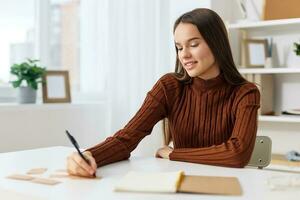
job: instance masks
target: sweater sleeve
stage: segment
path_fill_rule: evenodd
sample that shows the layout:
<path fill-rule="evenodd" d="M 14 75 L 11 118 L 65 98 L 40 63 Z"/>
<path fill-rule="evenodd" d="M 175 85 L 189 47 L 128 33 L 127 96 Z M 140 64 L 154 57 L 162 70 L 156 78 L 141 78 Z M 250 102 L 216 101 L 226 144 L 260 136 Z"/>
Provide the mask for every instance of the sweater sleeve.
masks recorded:
<path fill-rule="evenodd" d="M 130 158 L 130 152 L 134 150 L 140 141 L 146 136 L 150 134 L 155 124 L 159 121 L 167 116 L 168 110 L 168 105 L 166 92 L 167 88 L 165 87 L 171 82 L 175 80 L 169 76 L 172 76 L 168 74 L 159 79 L 150 91 L 148 92 L 146 97 L 141 107 L 135 115 L 124 128 L 120 130 L 111 137 L 109 137 L 104 141 L 95 146 L 88 149 L 85 151 L 90 151 L 95 159 L 98 167 L 111 163 Z"/>
<path fill-rule="evenodd" d="M 257 129 L 257 111 L 259 107 L 260 98 L 260 94 L 256 86 L 251 84 L 251 86 L 244 89 L 238 96 L 235 104 L 232 109 L 235 110 L 235 120 L 233 129 L 231 137 L 226 141 L 219 145 L 214 145 L 209 147 L 199 148 L 175 148 L 170 155 L 170 160 L 182 161 L 205 164 L 232 167 L 243 167 L 248 164 L 254 147 Z"/>

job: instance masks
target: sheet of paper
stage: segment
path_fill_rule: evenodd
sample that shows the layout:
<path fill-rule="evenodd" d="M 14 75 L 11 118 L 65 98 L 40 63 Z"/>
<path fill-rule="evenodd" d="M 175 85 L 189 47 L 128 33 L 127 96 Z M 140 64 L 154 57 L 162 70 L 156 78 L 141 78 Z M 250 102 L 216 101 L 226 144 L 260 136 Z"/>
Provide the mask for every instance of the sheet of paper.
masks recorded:
<path fill-rule="evenodd" d="M 131 171 L 125 175 L 115 187 L 115 191 L 119 191 L 140 192 L 154 192 L 171 193 L 176 193 L 181 178 L 183 174 L 183 172 L 182 171 L 170 172 L 139 172 Z"/>
<path fill-rule="evenodd" d="M 31 182 L 43 184 L 48 185 L 55 185 L 61 183 L 60 181 L 48 178 L 36 178 L 32 180 L 31 181 Z"/>
<path fill-rule="evenodd" d="M 45 173 L 47 170 L 47 168 L 34 168 L 29 170 L 26 174 L 13 174 L 6 177 L 6 178 L 11 179 L 25 181 L 42 184 L 49 185 L 55 185 L 61 183 L 61 181 L 56 179 L 65 178 L 77 180 L 88 180 L 86 179 L 93 180 L 98 180 L 102 178 L 98 176 L 96 177 L 83 177 L 71 175 L 64 169 L 62 170 L 56 170 L 53 172 L 49 173 Z"/>
<path fill-rule="evenodd" d="M 46 172 L 47 170 L 47 168 L 32 168 L 34 169 L 30 169 L 27 173 L 28 174 L 36 175 L 37 174 L 42 174 Z"/>
<path fill-rule="evenodd" d="M 98 180 L 102 178 L 98 176 L 94 177 L 87 177 L 77 176 L 71 175 L 66 172 L 63 172 L 57 171 L 49 175 L 49 178 L 63 178 L 78 179 L 91 179 Z"/>
<path fill-rule="evenodd" d="M 34 177 L 32 176 L 20 174 L 13 174 L 6 177 L 6 178 L 18 180 L 29 181 L 34 179 Z"/>

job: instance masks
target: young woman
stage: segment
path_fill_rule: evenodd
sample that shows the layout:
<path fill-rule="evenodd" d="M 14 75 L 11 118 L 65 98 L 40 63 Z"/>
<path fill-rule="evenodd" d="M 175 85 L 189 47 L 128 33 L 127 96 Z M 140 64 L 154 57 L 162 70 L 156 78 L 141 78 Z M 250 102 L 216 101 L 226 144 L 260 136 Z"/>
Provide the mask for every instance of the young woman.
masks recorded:
<path fill-rule="evenodd" d="M 157 151 L 157 157 L 173 160 L 205 164 L 233 167 L 244 167 L 250 159 L 254 146 L 257 128 L 257 111 L 259 107 L 260 97 L 259 91 L 255 85 L 246 81 L 239 73 L 233 61 L 232 55 L 225 26 L 221 19 L 214 11 L 207 9 L 195 9 L 179 17 L 174 26 L 174 37 L 177 55 L 175 73 L 169 73 L 160 78 L 148 94 L 141 108 L 125 127 L 101 143 L 86 150 L 84 154 L 90 162 L 89 166 L 76 152 L 68 157 L 67 166 L 69 173 L 82 176 L 90 176 L 94 174 L 97 167 L 130 158 L 130 154 L 144 137 L 150 134 L 154 125 L 159 121 L 166 118 L 168 122 L 168 131 L 165 136 L 167 145 Z M 174 148 L 167 146 L 172 138 Z"/>

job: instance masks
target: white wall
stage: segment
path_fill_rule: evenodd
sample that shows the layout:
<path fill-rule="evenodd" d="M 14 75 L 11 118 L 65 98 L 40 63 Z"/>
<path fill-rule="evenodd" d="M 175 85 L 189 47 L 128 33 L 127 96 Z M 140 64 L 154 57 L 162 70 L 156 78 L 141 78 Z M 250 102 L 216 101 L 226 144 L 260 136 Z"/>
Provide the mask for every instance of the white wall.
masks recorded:
<path fill-rule="evenodd" d="M 19 150 L 62 145 L 65 146 L 72 146 L 65 134 L 65 129 L 68 129 L 75 137 L 82 148 L 85 148 L 95 144 L 104 139 L 104 132 L 106 132 L 106 126 L 105 122 L 106 116 L 106 107 L 104 103 L 76 104 L 44 104 L 18 105 L 14 104 L 8 105 L 0 105 L 0 120 L 1 124 L 0 135 L 0 152 L 15 151 Z"/>
<path fill-rule="evenodd" d="M 259 124 L 258 135 L 262 135 L 269 136 L 272 140 L 272 152 L 275 153 L 279 153 L 284 154 L 289 151 L 293 150 L 300 151 L 300 123 L 298 122 L 289 122 L 291 123 L 283 122 L 259 122 Z"/>

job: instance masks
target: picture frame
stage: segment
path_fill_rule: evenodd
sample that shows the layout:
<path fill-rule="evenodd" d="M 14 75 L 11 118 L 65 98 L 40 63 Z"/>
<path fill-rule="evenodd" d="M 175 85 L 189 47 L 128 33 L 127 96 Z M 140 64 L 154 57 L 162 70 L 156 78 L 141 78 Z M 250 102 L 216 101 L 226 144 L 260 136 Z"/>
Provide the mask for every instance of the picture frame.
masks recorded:
<path fill-rule="evenodd" d="M 246 67 L 253 68 L 261 68 L 265 66 L 265 62 L 268 54 L 267 47 L 268 43 L 267 39 L 245 39 L 243 42 L 245 49 L 245 63 Z"/>
<path fill-rule="evenodd" d="M 43 85 L 42 89 L 43 97 L 43 102 L 46 103 L 67 103 L 71 102 L 70 84 L 69 79 L 69 72 L 67 71 L 63 71 L 47 70 L 44 76 L 43 77 Z"/>

